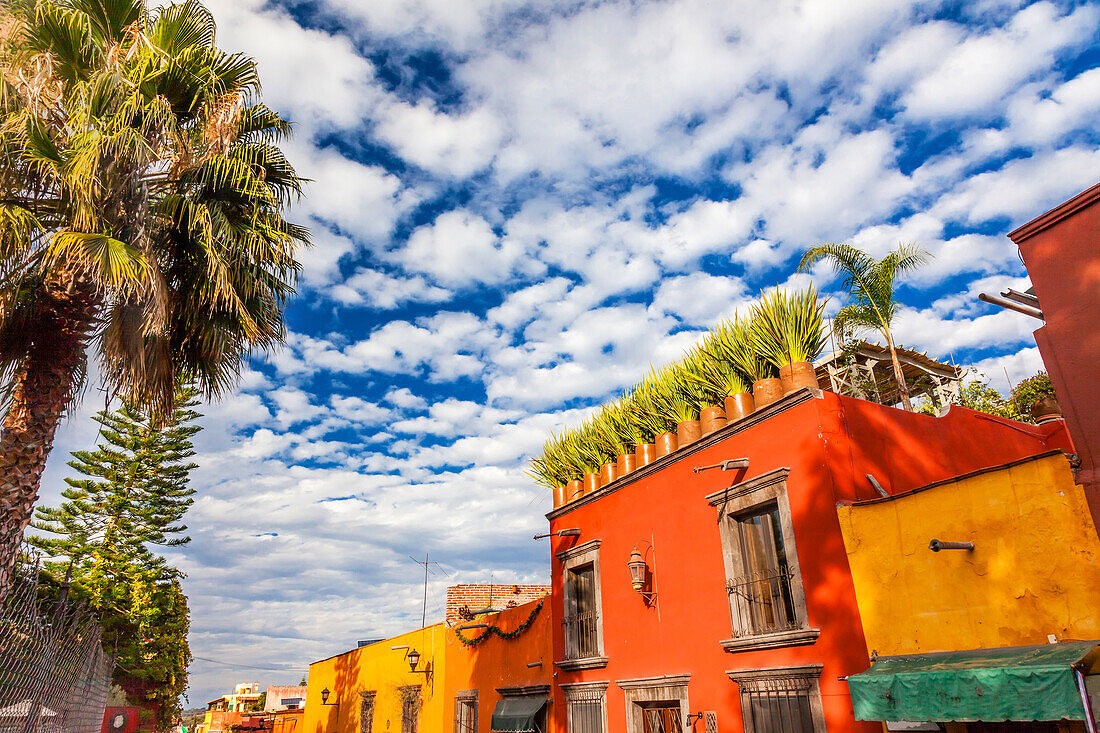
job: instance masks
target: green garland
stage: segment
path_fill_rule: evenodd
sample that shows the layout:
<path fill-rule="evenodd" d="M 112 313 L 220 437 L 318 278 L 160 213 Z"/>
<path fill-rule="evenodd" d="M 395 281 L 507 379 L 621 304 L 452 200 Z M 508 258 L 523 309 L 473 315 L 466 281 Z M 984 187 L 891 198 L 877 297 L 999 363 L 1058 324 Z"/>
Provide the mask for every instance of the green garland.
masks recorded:
<path fill-rule="evenodd" d="M 472 647 L 484 642 L 490 635 L 495 635 L 502 639 L 509 640 L 517 638 L 530 627 L 543 606 L 545 598 L 539 600 L 536 606 L 532 610 L 527 619 L 514 630 L 509 633 L 494 625 L 489 625 L 480 636 L 473 638 L 464 637 L 460 626 L 455 628 L 455 636 L 464 646 Z"/>

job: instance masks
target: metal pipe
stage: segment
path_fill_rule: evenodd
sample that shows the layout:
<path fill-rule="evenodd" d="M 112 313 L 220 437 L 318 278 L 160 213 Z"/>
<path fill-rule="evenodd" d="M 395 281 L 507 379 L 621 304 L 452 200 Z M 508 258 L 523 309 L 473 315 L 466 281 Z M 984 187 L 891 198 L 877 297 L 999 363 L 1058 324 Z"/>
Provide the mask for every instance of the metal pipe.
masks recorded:
<path fill-rule="evenodd" d="M 694 473 L 698 473 L 704 470 L 719 468 L 723 471 L 748 468 L 749 462 L 749 458 L 741 458 L 737 459 L 728 459 L 716 464 L 704 466 L 697 466 L 692 469 Z"/>
<path fill-rule="evenodd" d="M 951 550 L 974 550 L 974 544 L 971 542 L 957 542 L 943 541 L 936 539 L 932 539 L 929 544 L 929 549 L 934 552 L 939 552 L 946 549 Z"/>
<path fill-rule="evenodd" d="M 536 540 L 553 536 L 561 537 L 572 536 L 580 536 L 581 532 L 579 528 L 571 528 L 567 529 L 564 529 L 553 532 L 536 535 L 532 538 Z"/>
<path fill-rule="evenodd" d="M 1088 733 L 1097 733 L 1097 725 L 1092 710 L 1091 701 L 1087 689 L 1084 675 L 1080 669 L 1075 669 L 1074 672 L 1085 715 L 1085 722 Z"/>
<path fill-rule="evenodd" d="M 542 657 L 536 662 L 527 663 L 525 667 L 530 668 L 541 667 L 543 663 Z"/>
<path fill-rule="evenodd" d="M 1040 308 L 1039 300 L 1035 295 L 1008 288 L 1000 293 L 1001 297 L 1009 299 L 1021 304 L 1038 309 Z"/>
<path fill-rule="evenodd" d="M 979 299 L 986 302 L 1033 317 L 1040 320 L 1045 320 L 1044 314 L 1041 310 L 1017 303 L 1007 299 L 985 293 L 980 293 Z"/>

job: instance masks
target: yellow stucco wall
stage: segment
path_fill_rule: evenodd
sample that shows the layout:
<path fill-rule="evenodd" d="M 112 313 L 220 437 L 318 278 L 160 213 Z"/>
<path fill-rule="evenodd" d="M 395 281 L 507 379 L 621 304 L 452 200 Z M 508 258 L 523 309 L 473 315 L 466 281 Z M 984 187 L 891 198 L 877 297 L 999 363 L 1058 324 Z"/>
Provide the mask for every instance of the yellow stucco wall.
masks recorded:
<path fill-rule="evenodd" d="M 888 500 L 837 507 L 869 650 L 884 655 L 1047 643 L 1049 633 L 1060 639 L 1100 639 L 1100 543 L 1080 486 L 1075 486 L 1067 457 L 1057 453 Z M 932 552 L 927 547 L 933 537 L 945 541 L 972 541 L 976 549 Z"/>
<path fill-rule="evenodd" d="M 443 686 L 446 648 L 444 624 L 437 624 L 311 664 L 309 668 L 307 694 L 302 733 L 360 733 L 360 691 L 375 691 L 373 733 L 401 733 L 401 687 L 417 685 L 421 687 L 422 706 L 419 723 L 419 733 L 430 733 L 446 730 L 453 713 L 447 706 Z M 409 644 L 422 654 L 418 669 L 424 669 L 427 662 L 440 674 L 412 673 L 402 651 L 391 650 L 392 646 Z M 322 705 L 321 690 L 327 687 L 330 691 L 329 705 Z"/>

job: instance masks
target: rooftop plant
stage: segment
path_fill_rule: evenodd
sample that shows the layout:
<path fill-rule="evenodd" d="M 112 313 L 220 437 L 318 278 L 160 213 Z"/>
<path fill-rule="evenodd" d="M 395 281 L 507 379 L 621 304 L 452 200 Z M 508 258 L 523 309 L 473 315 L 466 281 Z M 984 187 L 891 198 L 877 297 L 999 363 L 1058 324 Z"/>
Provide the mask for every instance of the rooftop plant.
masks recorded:
<path fill-rule="evenodd" d="M 777 376 L 779 365 L 814 359 L 823 347 L 822 303 L 813 287 L 792 294 L 781 290 L 771 291 L 753 309 L 752 316 L 723 320 L 677 362 L 652 367 L 637 385 L 587 418 L 579 426 L 548 438 L 541 455 L 532 461 L 530 473 L 541 486 L 555 487 L 598 471 L 601 466 L 632 450 L 635 444 L 653 441 L 657 435 L 676 431 L 677 423 L 698 419 L 701 407 L 721 404 L 726 396 L 750 391 L 752 382 Z"/>

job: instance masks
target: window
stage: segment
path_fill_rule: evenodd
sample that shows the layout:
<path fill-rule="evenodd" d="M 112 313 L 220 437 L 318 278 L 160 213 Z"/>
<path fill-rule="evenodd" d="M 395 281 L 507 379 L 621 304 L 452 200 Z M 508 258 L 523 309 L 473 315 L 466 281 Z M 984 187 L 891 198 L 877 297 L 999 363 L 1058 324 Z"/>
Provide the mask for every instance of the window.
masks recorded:
<path fill-rule="evenodd" d="M 466 690 L 457 692 L 455 702 L 455 733 L 476 733 L 478 728 L 478 690 Z"/>
<path fill-rule="evenodd" d="M 627 733 L 679 733 L 690 730 L 686 717 L 689 709 L 688 696 L 688 685 L 691 675 L 683 674 L 627 680 L 617 680 L 616 684 L 624 691 L 627 710 Z"/>
<path fill-rule="evenodd" d="M 706 499 L 718 509 L 731 622 L 731 638 L 721 642 L 727 652 L 814 643 L 819 635 L 819 629 L 809 628 L 805 599 L 791 521 L 786 481 L 789 470 L 783 467 L 710 495 Z"/>
<path fill-rule="evenodd" d="M 564 646 L 562 660 L 557 663 L 559 667 L 569 670 L 591 668 L 606 666 L 607 660 L 603 655 L 599 555 L 600 540 L 595 540 L 557 554 L 562 564 L 562 576 L 565 611 L 562 621 Z"/>
<path fill-rule="evenodd" d="M 682 733 L 680 708 L 678 703 L 661 703 L 643 707 L 643 733 Z"/>
<path fill-rule="evenodd" d="M 375 691 L 360 691 L 360 708 L 359 713 L 360 733 L 372 733 L 373 726 L 375 695 Z"/>
<path fill-rule="evenodd" d="M 607 729 L 605 702 L 605 695 L 609 682 L 587 682 L 585 683 L 564 683 L 560 685 L 565 697 L 567 718 L 567 733 L 606 733 Z"/>
<path fill-rule="evenodd" d="M 825 733 L 825 727 L 818 680 L 822 668 L 819 664 L 799 667 L 743 670 L 727 672 L 731 679 L 738 684 L 740 694 L 743 730 L 747 733 Z"/>
<path fill-rule="evenodd" d="M 402 703 L 402 722 L 401 733 L 417 733 L 418 729 L 418 722 L 421 703 L 420 686 L 400 687 Z"/>

